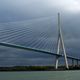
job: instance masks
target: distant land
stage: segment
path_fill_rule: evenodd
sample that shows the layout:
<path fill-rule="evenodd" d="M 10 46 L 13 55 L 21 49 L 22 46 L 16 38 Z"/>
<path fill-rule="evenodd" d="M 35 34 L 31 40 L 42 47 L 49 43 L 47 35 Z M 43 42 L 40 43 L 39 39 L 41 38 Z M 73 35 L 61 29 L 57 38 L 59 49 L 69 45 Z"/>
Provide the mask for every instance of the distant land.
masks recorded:
<path fill-rule="evenodd" d="M 54 66 L 14 66 L 12 67 L 0 67 L 0 71 L 57 71 L 68 70 L 64 67 L 66 66 L 58 66 L 60 67 L 56 70 Z M 73 68 L 73 66 L 69 66 L 69 70 L 80 70 L 80 65 L 78 66 L 75 65 Z"/>

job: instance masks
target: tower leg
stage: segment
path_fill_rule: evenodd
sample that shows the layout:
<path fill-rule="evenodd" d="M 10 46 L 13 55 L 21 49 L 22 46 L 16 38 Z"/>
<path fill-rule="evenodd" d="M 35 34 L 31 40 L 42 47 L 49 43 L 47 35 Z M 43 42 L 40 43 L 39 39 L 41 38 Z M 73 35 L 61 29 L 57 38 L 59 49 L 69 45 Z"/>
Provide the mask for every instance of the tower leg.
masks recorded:
<path fill-rule="evenodd" d="M 56 67 L 54 68 L 58 69 L 58 64 L 59 60 L 58 62 L 59 57 L 57 55 L 56 58 Z"/>
<path fill-rule="evenodd" d="M 63 51 L 65 60 L 66 68 L 69 69 L 67 57 L 64 45 L 63 40 L 61 35 L 61 40 Z"/>
<path fill-rule="evenodd" d="M 58 38 L 58 45 L 57 50 L 57 54 L 59 54 L 59 53 L 60 49 L 59 51 L 60 47 L 60 38 Z M 58 62 L 59 56 L 56 56 L 56 69 L 58 69 Z"/>

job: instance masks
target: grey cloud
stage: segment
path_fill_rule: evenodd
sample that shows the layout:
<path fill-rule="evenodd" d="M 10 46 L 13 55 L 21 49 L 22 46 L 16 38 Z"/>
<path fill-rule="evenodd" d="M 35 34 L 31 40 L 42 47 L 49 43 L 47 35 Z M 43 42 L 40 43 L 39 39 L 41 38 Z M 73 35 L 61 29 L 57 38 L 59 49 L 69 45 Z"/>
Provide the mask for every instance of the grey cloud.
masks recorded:
<path fill-rule="evenodd" d="M 1 0 L 0 3 L 0 22 L 9 22 L 7 23 L 0 23 L 0 42 L 6 42 L 23 45 L 28 47 L 32 47 L 41 49 L 49 51 L 56 52 L 57 37 L 58 33 L 57 28 L 57 12 L 61 11 L 61 25 L 64 39 L 66 50 L 69 55 L 78 56 L 78 57 L 80 56 L 79 51 L 80 35 L 80 26 L 79 28 L 80 23 L 80 19 L 79 10 L 70 11 L 67 6 L 68 5 L 68 1 L 70 1 L 70 0 L 66 0 L 64 3 L 64 0 L 60 0 L 63 2 L 61 3 L 59 3 L 59 0 L 39 0 Z M 51 59 L 48 63 L 42 58 L 49 58 L 49 56 L 52 60 L 52 57 L 48 55 L 34 53 L 34 52 L 25 51 L 21 50 L 17 50 L 10 48 L 0 47 L 0 56 L 3 57 L 7 57 L 0 60 L 4 62 L 5 63 L 1 63 L 3 66 L 4 64 L 7 65 L 8 63 L 8 61 L 12 60 L 13 64 L 17 61 L 20 61 L 15 64 L 21 65 L 19 64 L 24 65 L 24 64 L 28 65 L 30 61 L 30 66 L 33 62 L 33 64 L 41 64 L 41 62 L 43 62 L 42 64 L 47 64 L 51 62 L 52 65 L 52 63 Z M 25 61 L 23 64 L 23 60 L 19 60 L 16 58 L 20 58 L 21 57 L 25 59 L 27 58 L 29 60 L 24 60 Z M 74 4 L 75 6 L 74 2 L 76 1 L 72 0 L 71 1 L 73 1 L 71 7 L 71 9 Z M 13 59 L 7 58 L 9 57 L 16 57 L 15 59 L 11 58 Z M 7 59 L 7 63 L 5 62 Z M 67 1 L 67 4 L 65 2 Z M 37 62 L 40 61 L 40 63 Z M 9 62 L 10 64 L 12 63 L 10 62 Z M 78 3 L 77 5 L 79 6 Z M 27 61 L 28 63 L 25 62 Z M 70 4 L 69 5 L 70 7 Z M 13 22 L 14 21 L 16 22 Z M 16 61 L 13 61 L 14 60 Z"/>

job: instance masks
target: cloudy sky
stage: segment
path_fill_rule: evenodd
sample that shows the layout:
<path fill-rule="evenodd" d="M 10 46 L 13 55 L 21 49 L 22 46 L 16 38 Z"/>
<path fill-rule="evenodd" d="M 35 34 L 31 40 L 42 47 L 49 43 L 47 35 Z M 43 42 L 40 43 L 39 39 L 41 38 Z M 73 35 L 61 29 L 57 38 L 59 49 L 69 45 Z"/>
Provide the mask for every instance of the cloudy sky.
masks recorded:
<path fill-rule="evenodd" d="M 27 46 L 29 47 L 33 47 L 42 49 L 43 48 L 45 50 L 53 51 L 55 52 L 56 51 L 55 44 L 56 46 L 57 34 L 57 13 L 60 12 L 61 14 L 61 22 L 64 38 L 65 45 L 67 53 L 72 56 L 72 55 L 75 56 L 79 57 L 80 55 L 79 51 L 80 45 L 80 25 L 80 0 L 0 0 L 0 36 L 1 42 L 5 42 L 14 43 Z M 53 57 L 49 55 L 37 54 L 36 53 L 27 51 L 28 52 L 21 50 L 17 50 L 10 48 L 2 47 L 2 45 L 0 51 L 1 49 L 0 57 L 8 57 L 6 58 L 1 58 L 1 65 L 17 65 L 15 64 L 22 65 L 29 65 L 34 64 L 34 65 L 38 64 L 42 65 L 47 64 L 53 64 Z M 18 57 L 14 59 L 12 58 L 7 58 L 9 57 Z M 51 49 L 54 48 L 55 48 L 55 51 Z M 23 59 L 19 59 L 20 57 L 23 58 Z M 24 32 L 22 35 L 22 31 Z M 23 34 L 27 33 L 26 34 L 26 35 Z M 24 57 L 27 56 L 26 58 Z M 24 60 L 24 64 L 23 61 L 23 60 Z M 13 62 L 8 62 L 11 61 Z M 34 38 L 35 36 L 35 40 Z M 32 44 L 33 43 L 35 44 Z M 37 44 L 38 43 L 40 44 Z M 41 44 L 43 45 L 40 45 Z M 11 64 L 12 63 L 14 64 Z"/>
<path fill-rule="evenodd" d="M 30 19 L 38 17 L 49 16 L 53 16 L 58 12 L 64 13 L 65 14 L 69 14 L 68 16 L 72 15 L 76 15 L 75 16 L 79 14 L 80 10 L 80 0 L 55 0 L 57 1 L 53 0 L 0 0 L 0 22 L 11 21 L 19 20 Z"/>

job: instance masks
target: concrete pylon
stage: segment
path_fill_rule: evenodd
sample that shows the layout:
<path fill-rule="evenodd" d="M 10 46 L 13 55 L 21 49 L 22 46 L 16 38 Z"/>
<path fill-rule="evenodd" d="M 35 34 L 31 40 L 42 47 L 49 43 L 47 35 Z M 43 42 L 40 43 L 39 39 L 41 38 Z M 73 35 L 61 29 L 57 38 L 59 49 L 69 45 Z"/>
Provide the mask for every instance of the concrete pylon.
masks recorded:
<path fill-rule="evenodd" d="M 66 68 L 69 69 L 67 58 L 65 48 L 63 38 L 61 27 L 60 22 L 60 13 L 58 13 L 58 36 L 57 49 L 57 54 L 60 54 L 60 49 L 62 48 L 63 53 L 65 61 Z M 56 56 L 56 69 L 58 69 L 58 66 L 59 56 Z"/>

